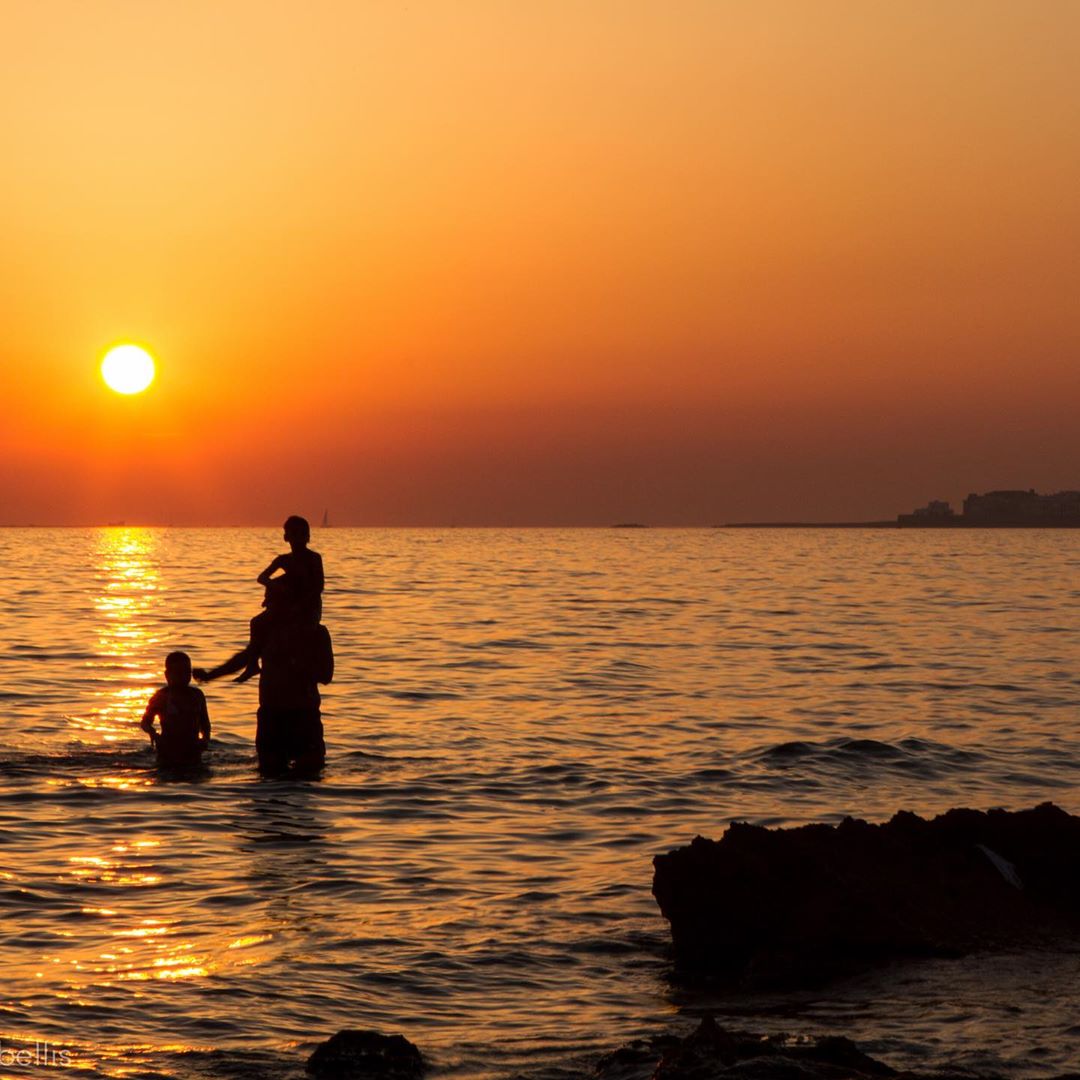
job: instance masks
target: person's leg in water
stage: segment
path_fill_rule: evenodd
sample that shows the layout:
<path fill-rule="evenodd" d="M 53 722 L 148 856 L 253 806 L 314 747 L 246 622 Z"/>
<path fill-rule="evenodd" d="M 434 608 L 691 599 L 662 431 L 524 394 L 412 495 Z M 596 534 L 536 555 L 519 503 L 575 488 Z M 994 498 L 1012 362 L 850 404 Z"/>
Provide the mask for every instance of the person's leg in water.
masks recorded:
<path fill-rule="evenodd" d="M 286 774 L 304 776 L 316 775 L 325 766 L 325 747 L 320 709 L 274 709 L 263 707 L 258 710 L 256 745 L 260 772 L 268 776 Z"/>
<path fill-rule="evenodd" d="M 299 776 L 314 776 L 324 767 L 326 754 L 321 712 L 317 707 L 312 709 L 296 710 L 293 714 L 291 728 L 289 734 L 289 753 L 292 760 L 294 773 Z"/>
<path fill-rule="evenodd" d="M 287 740 L 287 726 L 288 710 L 273 709 L 263 706 L 257 710 L 256 748 L 259 772 L 266 776 L 281 775 L 288 771 L 289 761 L 289 750 Z"/>

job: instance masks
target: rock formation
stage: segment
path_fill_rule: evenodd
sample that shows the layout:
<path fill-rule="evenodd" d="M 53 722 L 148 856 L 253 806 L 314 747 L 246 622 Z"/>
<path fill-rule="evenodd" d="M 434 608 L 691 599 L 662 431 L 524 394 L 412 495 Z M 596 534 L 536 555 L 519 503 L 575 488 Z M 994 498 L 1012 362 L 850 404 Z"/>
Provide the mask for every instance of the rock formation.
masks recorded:
<path fill-rule="evenodd" d="M 978 949 L 1053 940 L 1080 930 L 1080 820 L 1048 803 L 1023 812 L 954 810 L 929 821 L 910 813 L 899 813 L 883 825 L 847 818 L 838 826 L 816 825 L 774 830 L 735 822 L 718 842 L 696 837 L 690 845 L 655 858 L 653 892 L 671 928 L 677 970 L 684 974 L 709 974 L 742 985 L 805 985 L 902 956 L 957 955 Z"/>

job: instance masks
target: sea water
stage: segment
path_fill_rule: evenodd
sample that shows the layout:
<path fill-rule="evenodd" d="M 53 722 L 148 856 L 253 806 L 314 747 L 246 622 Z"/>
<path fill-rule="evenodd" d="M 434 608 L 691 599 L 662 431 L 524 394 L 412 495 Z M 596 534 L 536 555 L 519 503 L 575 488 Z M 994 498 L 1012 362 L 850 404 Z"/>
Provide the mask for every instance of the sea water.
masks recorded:
<path fill-rule="evenodd" d="M 256 683 L 215 682 L 206 687 L 215 739 L 202 777 L 159 776 L 138 720 L 170 650 L 185 649 L 199 666 L 216 664 L 241 647 L 262 595 L 254 578 L 282 546 L 278 529 L 0 529 L 4 741 L 0 756 L 0 1056 L 42 1044 L 92 1076 L 299 1076 L 314 1044 L 343 1027 L 405 1033 L 440 1073 L 459 1077 L 580 1076 L 596 1051 L 680 1025 L 705 1008 L 753 1030 L 847 1034 L 896 1067 L 962 1065 L 1030 1078 L 1080 1068 L 1080 1037 L 1074 1016 L 1080 957 L 1073 952 L 1020 953 L 900 965 L 805 994 L 704 996 L 671 981 L 667 929 L 650 894 L 652 856 L 703 834 L 717 838 L 732 818 L 774 826 L 965 806 L 1023 808 L 1049 799 L 1074 812 L 1080 768 L 1080 533 L 1069 531 L 723 530 L 318 530 L 313 541 L 327 568 L 324 620 L 335 642 L 338 674 L 323 696 L 329 763 L 319 781 L 260 780 L 253 765 Z"/>

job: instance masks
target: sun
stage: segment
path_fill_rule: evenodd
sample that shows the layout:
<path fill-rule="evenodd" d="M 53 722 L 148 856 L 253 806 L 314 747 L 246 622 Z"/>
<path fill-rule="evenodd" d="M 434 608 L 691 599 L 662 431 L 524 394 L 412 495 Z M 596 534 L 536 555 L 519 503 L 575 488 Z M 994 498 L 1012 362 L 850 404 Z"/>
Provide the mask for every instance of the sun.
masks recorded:
<path fill-rule="evenodd" d="M 137 394 L 145 390 L 153 380 L 155 375 L 155 364 L 153 359 L 145 349 L 133 344 L 123 344 L 111 348 L 106 354 L 101 365 L 101 375 L 107 385 L 116 392 L 127 395 Z"/>

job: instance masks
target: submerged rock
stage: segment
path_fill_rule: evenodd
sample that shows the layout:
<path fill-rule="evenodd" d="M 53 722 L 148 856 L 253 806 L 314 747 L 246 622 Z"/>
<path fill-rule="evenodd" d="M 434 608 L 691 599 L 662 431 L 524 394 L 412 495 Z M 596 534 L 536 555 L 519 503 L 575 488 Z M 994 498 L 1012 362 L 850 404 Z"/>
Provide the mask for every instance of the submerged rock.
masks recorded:
<path fill-rule="evenodd" d="M 707 1016 L 695 1031 L 683 1038 L 667 1036 L 630 1045 L 603 1057 L 596 1066 L 597 1080 L 883 1080 L 1002 1080 L 997 1076 L 962 1072 L 921 1074 L 900 1072 L 862 1052 L 855 1043 L 844 1037 L 807 1038 L 784 1035 L 763 1036 L 744 1031 L 724 1029 Z"/>
<path fill-rule="evenodd" d="M 416 1046 L 400 1034 L 387 1036 L 375 1031 L 343 1030 L 318 1046 L 307 1061 L 307 1070 L 317 1077 L 332 1080 L 417 1080 L 426 1071 L 422 1056 Z"/>
<path fill-rule="evenodd" d="M 653 892 L 671 928 L 677 971 L 715 975 L 733 983 L 757 985 L 804 985 L 904 956 L 958 955 L 978 949 L 1046 941 L 1080 930 L 1080 820 L 1049 803 L 1021 812 L 953 810 L 930 821 L 902 812 L 880 826 L 849 818 L 837 826 L 817 825 L 775 830 L 733 822 L 719 842 L 696 837 L 690 845 L 654 858 Z"/>

